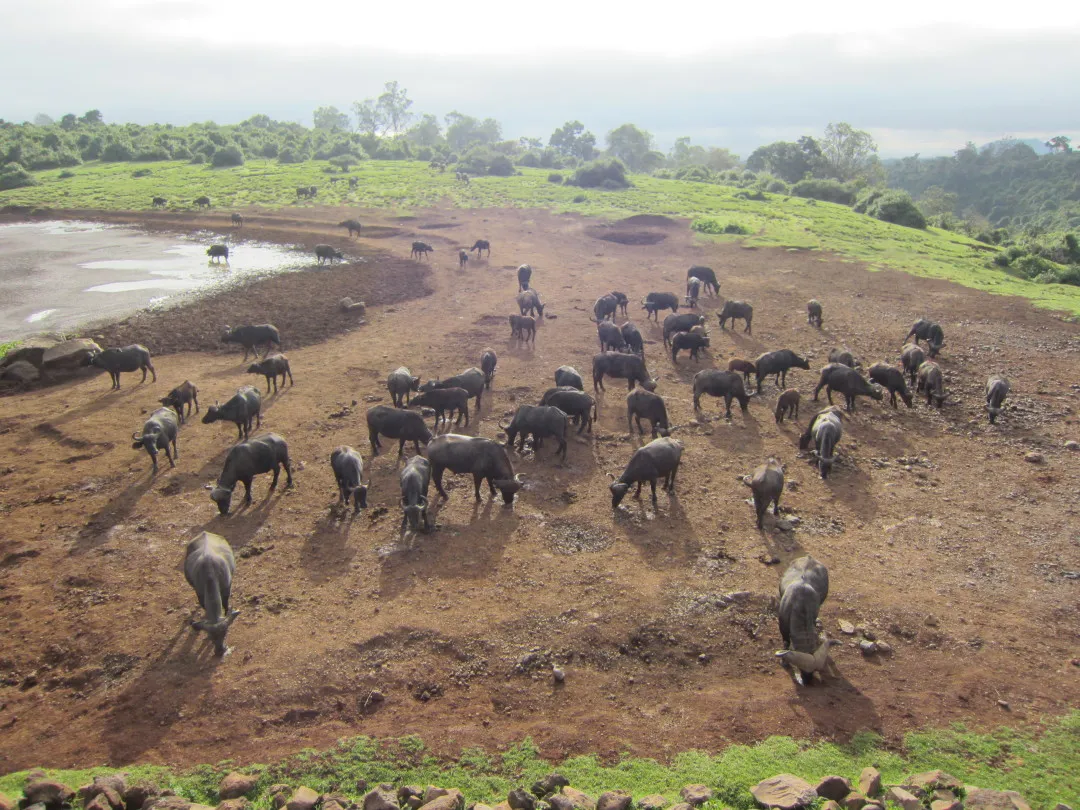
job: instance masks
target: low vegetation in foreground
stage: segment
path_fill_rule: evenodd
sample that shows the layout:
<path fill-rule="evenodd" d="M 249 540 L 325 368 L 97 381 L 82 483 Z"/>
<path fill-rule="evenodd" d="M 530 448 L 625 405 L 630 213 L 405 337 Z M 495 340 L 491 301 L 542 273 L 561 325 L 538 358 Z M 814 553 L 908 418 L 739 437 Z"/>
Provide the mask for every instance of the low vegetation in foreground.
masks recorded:
<path fill-rule="evenodd" d="M 36 172 L 37 185 L 0 192 L 0 205 L 68 209 L 149 210 L 156 195 L 168 199 L 168 210 L 194 210 L 193 199 L 206 194 L 215 210 L 338 205 L 405 212 L 422 207 L 448 204 L 460 207 L 537 207 L 614 219 L 641 213 L 689 218 L 703 239 L 740 239 L 747 247 L 772 246 L 795 250 L 828 251 L 867 263 L 872 269 L 893 269 L 924 277 L 941 278 L 993 293 L 1026 297 L 1042 307 L 1080 315 L 1080 287 L 1031 281 L 1007 263 L 1002 267 L 1003 250 L 952 231 L 935 228 L 918 229 L 882 221 L 838 203 L 751 188 L 702 183 L 644 175 L 629 175 L 632 185 L 624 189 L 587 189 L 549 181 L 549 170 L 523 168 L 513 177 L 476 177 L 464 184 L 451 172 L 441 172 L 420 161 L 364 161 L 349 172 L 359 180 L 355 189 L 344 180 L 330 184 L 326 160 L 287 165 L 268 160 L 251 160 L 238 167 L 220 169 L 182 162 L 84 164 L 73 169 Z M 315 185 L 319 190 L 315 200 L 297 201 L 296 188 Z"/>
<path fill-rule="evenodd" d="M 702 784 L 711 790 L 713 797 L 702 806 L 707 810 L 756 807 L 750 788 L 779 773 L 795 774 L 813 785 L 829 774 L 849 778 L 857 791 L 861 770 L 870 766 L 880 771 L 882 786 L 903 785 L 910 775 L 939 769 L 953 775 L 961 785 L 1018 792 L 1035 810 L 1054 808 L 1057 803 L 1076 802 L 1080 792 L 1080 710 L 1050 722 L 1040 733 L 1003 728 L 985 734 L 958 728 L 908 733 L 900 750 L 886 749 L 881 738 L 867 731 L 846 744 L 800 742 L 787 737 L 773 737 L 752 746 L 734 745 L 715 755 L 696 750 L 677 755 L 668 763 L 626 756 L 608 764 L 593 756 L 572 757 L 556 764 L 546 760 L 529 740 L 497 753 L 465 749 L 454 762 L 436 758 L 416 736 L 379 741 L 364 737 L 345 740 L 327 751 L 306 750 L 275 764 L 242 767 L 255 784 L 246 792 L 253 810 L 273 808 L 272 785 L 306 786 L 321 794 L 342 794 L 355 800 L 374 785 L 438 785 L 460 789 L 467 801 L 494 805 L 505 800 L 509 791 L 529 787 L 555 769 L 575 788 L 595 798 L 606 791 L 621 790 L 631 794 L 638 806 L 644 797 L 662 796 L 666 806 L 683 801 L 679 791 L 688 784 Z M 129 784 L 144 782 L 198 804 L 217 805 L 220 781 L 237 767 L 225 761 L 179 773 L 156 765 L 125 768 Z M 49 777 L 74 788 L 117 769 L 49 770 Z M 0 776 L 0 793 L 18 798 L 27 780 L 26 771 Z"/>

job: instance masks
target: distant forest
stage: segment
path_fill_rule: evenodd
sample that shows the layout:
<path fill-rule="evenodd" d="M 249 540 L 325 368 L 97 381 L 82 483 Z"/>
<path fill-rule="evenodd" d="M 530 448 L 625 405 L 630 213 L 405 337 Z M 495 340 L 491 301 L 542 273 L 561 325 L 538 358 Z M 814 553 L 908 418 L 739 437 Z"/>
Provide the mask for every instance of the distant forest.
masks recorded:
<path fill-rule="evenodd" d="M 1034 233 L 1059 232 L 1080 228 L 1080 152 L 1073 151 L 1068 138 L 1058 137 L 1047 142 L 1055 151 L 1040 156 L 1029 144 L 1014 140 L 1001 140 L 979 148 L 970 143 L 950 157 L 922 158 L 916 155 L 886 164 L 888 185 L 908 192 L 918 201 L 929 200 L 937 213 L 943 208 L 955 216 L 966 219 L 982 217 L 993 227 Z"/>

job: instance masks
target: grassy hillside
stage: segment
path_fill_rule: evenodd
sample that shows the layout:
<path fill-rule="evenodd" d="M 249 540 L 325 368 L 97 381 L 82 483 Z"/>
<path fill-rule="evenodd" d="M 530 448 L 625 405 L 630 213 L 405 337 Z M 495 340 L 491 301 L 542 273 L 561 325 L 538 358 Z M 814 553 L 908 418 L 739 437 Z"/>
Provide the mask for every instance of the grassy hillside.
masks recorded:
<path fill-rule="evenodd" d="M 350 173 L 360 178 L 359 188 L 352 192 L 343 178 L 331 186 L 325 161 L 286 165 L 271 161 L 250 161 L 242 167 L 221 170 L 183 162 L 87 164 L 72 169 L 38 172 L 39 185 L 0 192 L 0 204 L 58 208 L 149 209 L 153 195 L 169 198 L 171 208 L 190 208 L 192 199 L 206 193 L 216 209 L 296 206 L 296 186 L 319 185 L 318 200 L 301 205 L 346 205 L 364 208 L 386 208 L 405 213 L 414 208 L 443 204 L 465 207 L 540 207 L 610 218 L 646 213 L 692 218 L 704 231 L 723 230 L 714 225 L 739 224 L 749 235 L 702 238 L 743 239 L 749 245 L 830 251 L 867 263 L 873 268 L 891 268 L 920 276 L 947 279 L 991 293 L 1024 296 L 1039 306 L 1080 316 L 1080 287 L 1034 283 L 1015 277 L 989 263 L 997 249 L 937 228 L 921 231 L 881 222 L 840 205 L 714 185 L 634 175 L 634 187 L 623 191 L 585 190 L 548 182 L 548 170 L 523 169 L 521 176 L 475 178 L 468 186 L 456 181 L 453 172 L 435 173 L 424 162 L 366 161 Z"/>
<path fill-rule="evenodd" d="M 556 764 L 545 760 L 529 740 L 498 753 L 472 749 L 463 751 L 455 761 L 441 761 L 429 753 L 420 739 L 412 737 L 380 741 L 362 737 L 344 740 L 328 751 L 306 750 L 282 762 L 243 769 L 261 775 L 255 810 L 269 808 L 268 787 L 274 783 L 303 784 L 319 791 L 337 791 L 356 796 L 358 781 L 459 787 L 468 800 L 496 804 L 514 787 L 527 786 L 556 767 L 574 786 L 594 796 L 611 789 L 626 789 L 637 799 L 659 792 L 670 802 L 678 801 L 679 790 L 688 783 L 703 783 L 714 789 L 715 798 L 704 806 L 708 810 L 730 807 L 750 810 L 755 806 L 748 789 L 760 780 L 782 772 L 793 773 L 812 782 L 832 773 L 855 779 L 866 765 L 880 769 L 884 784 L 897 784 L 910 774 L 935 769 L 945 770 L 969 785 L 1019 791 L 1036 810 L 1052 808 L 1057 802 L 1075 802 L 1080 793 L 1080 711 L 1053 721 L 1041 735 L 1004 728 L 985 735 L 960 728 L 907 734 L 902 750 L 888 750 L 877 736 L 866 732 L 845 745 L 800 742 L 777 736 L 752 746 L 733 745 L 718 755 L 694 750 L 678 755 L 669 763 L 628 757 L 606 764 L 591 756 L 578 756 Z M 178 774 L 154 765 L 124 769 L 132 780 L 144 778 L 196 802 L 215 805 L 217 786 L 234 765 L 227 761 Z M 111 769 L 50 772 L 74 788 Z M 18 797 L 25 778 L 21 772 L 0 777 L 0 792 Z"/>

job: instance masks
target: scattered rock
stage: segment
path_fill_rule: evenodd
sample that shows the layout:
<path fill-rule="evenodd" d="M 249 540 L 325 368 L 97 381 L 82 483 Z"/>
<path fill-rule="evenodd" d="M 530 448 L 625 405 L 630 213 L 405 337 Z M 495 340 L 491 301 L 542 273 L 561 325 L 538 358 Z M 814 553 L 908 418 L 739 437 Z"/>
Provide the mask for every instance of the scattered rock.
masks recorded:
<path fill-rule="evenodd" d="M 975 787 L 966 787 L 964 805 L 969 810 L 1030 810 L 1029 805 L 1017 791 L 1000 791 Z"/>
<path fill-rule="evenodd" d="M 596 806 L 596 810 L 627 810 L 632 802 L 632 796 L 628 792 L 621 790 L 604 792 L 597 801 Z"/>
<path fill-rule="evenodd" d="M 43 804 L 52 810 L 70 802 L 76 793 L 72 789 L 57 781 L 48 779 L 36 779 L 28 784 L 24 789 L 25 804 Z"/>
<path fill-rule="evenodd" d="M 0 810 L 12 810 L 16 807 L 15 802 L 2 793 L 0 793 Z M 662 809 L 663 805 L 660 806 Z"/>
<path fill-rule="evenodd" d="M 449 795 L 450 791 L 447 789 L 429 785 L 423 795 L 423 800 L 425 804 L 429 803 L 438 798 Z"/>
<path fill-rule="evenodd" d="M 695 807 L 699 806 L 707 802 L 713 798 L 713 791 L 705 785 L 699 784 L 686 785 L 681 791 L 680 795 L 684 802 Z"/>
<path fill-rule="evenodd" d="M 512 810 L 535 810 L 535 799 L 531 794 L 522 789 L 514 789 L 509 792 L 507 796 L 507 802 Z"/>
<path fill-rule="evenodd" d="M 880 772 L 876 768 L 868 767 L 861 772 L 859 779 L 859 789 L 866 797 L 873 798 L 877 796 L 881 793 L 882 784 Z"/>
<path fill-rule="evenodd" d="M 922 804 L 918 797 L 901 787 L 895 786 L 889 788 L 886 792 L 885 797 L 891 802 L 899 806 L 903 810 L 921 810 Z"/>
<path fill-rule="evenodd" d="M 144 810 L 190 810 L 192 803 L 182 797 L 174 795 L 161 795 L 144 806 Z"/>
<path fill-rule="evenodd" d="M 939 625 L 939 621 L 937 617 L 933 614 L 928 614 L 924 620 L 924 624 L 929 627 L 936 627 Z"/>
<path fill-rule="evenodd" d="M 127 810 L 141 810 L 145 805 L 159 794 L 159 789 L 154 785 L 144 782 L 140 782 L 129 786 L 122 793 L 122 799 Z"/>
<path fill-rule="evenodd" d="M 564 670 L 558 667 L 553 667 L 552 672 L 552 676 L 555 683 L 564 683 L 566 675 Z"/>
<path fill-rule="evenodd" d="M 410 792 L 403 796 L 402 791 L 398 792 L 396 801 L 394 794 L 376 787 L 363 796 L 362 803 L 363 810 L 398 810 L 398 800 L 407 804 L 410 798 L 418 799 L 419 788 L 414 792 Z"/>
<path fill-rule="evenodd" d="M 938 799 L 931 802 L 931 810 L 962 810 L 963 806 L 958 800 L 954 799 L 949 800 L 943 799 Z"/>
<path fill-rule="evenodd" d="M 570 800 L 572 806 L 578 810 L 593 810 L 596 806 L 596 801 L 583 792 L 569 786 L 565 786 L 561 789 L 560 794 Z"/>
<path fill-rule="evenodd" d="M 1065 449 L 1072 451 L 1080 450 L 1080 442 L 1073 440 L 1069 440 L 1064 443 Z"/>
<path fill-rule="evenodd" d="M 271 804 L 274 810 L 278 810 L 286 804 L 291 793 L 291 788 L 287 785 L 281 784 L 277 784 L 270 787 L 268 792 L 271 797 Z"/>
<path fill-rule="evenodd" d="M 887 642 L 881 641 L 876 641 L 878 652 L 887 655 L 892 653 L 892 647 Z"/>
<path fill-rule="evenodd" d="M 122 802 L 115 791 L 111 791 L 115 799 L 115 803 L 104 793 L 99 793 L 84 805 L 84 810 L 123 810 Z"/>
<path fill-rule="evenodd" d="M 345 297 L 340 300 L 339 305 L 342 312 L 350 313 L 350 312 L 362 315 L 366 313 L 366 304 L 363 302 L 356 302 L 350 297 Z"/>
<path fill-rule="evenodd" d="M 556 792 L 562 788 L 569 785 L 569 780 L 565 777 L 558 773 L 552 773 L 539 780 L 534 782 L 531 788 L 532 793 L 538 798 L 544 798 Z"/>
<path fill-rule="evenodd" d="M 249 793 L 254 789 L 258 781 L 257 777 L 244 774 L 237 772 L 232 772 L 225 777 L 220 784 L 218 792 L 220 800 L 236 799 Z"/>
<path fill-rule="evenodd" d="M 840 806 L 845 810 L 861 810 L 868 802 L 867 797 L 858 791 L 852 791 L 839 802 Z"/>
<path fill-rule="evenodd" d="M 854 635 L 855 631 L 855 627 L 851 622 L 844 620 L 838 620 L 839 628 L 841 633 L 845 635 Z"/>
<path fill-rule="evenodd" d="M 217 810 L 247 810 L 249 803 L 247 798 L 243 797 L 238 797 L 240 798 L 231 799 L 220 802 L 216 809 Z M 324 810 L 330 810 L 325 805 L 324 806 Z"/>
<path fill-rule="evenodd" d="M 1040 464 L 1045 462 L 1045 458 L 1043 454 L 1034 451 L 1028 452 L 1025 456 L 1025 461 L 1035 464 Z"/>
<path fill-rule="evenodd" d="M 790 774 L 782 774 L 763 780 L 752 788 L 751 792 L 757 802 L 766 808 L 780 808 L 780 810 L 793 810 L 797 808 L 809 806 L 818 797 L 813 788 L 807 781 Z"/>
<path fill-rule="evenodd" d="M 454 789 L 448 793 L 422 805 L 422 810 L 459 810 L 463 810 L 464 806 L 464 798 L 460 791 Z"/>
<path fill-rule="evenodd" d="M 841 806 L 837 802 L 833 800 L 827 800 L 822 806 L 821 810 L 842 810 Z"/>
<path fill-rule="evenodd" d="M 834 775 L 824 777 L 815 788 L 817 795 L 823 798 L 838 802 L 850 793 L 852 786 L 850 780 L 844 777 Z"/>
<path fill-rule="evenodd" d="M 319 799 L 319 795 L 315 790 L 302 786 L 296 789 L 285 805 L 286 810 L 313 810 Z"/>
<path fill-rule="evenodd" d="M 934 770 L 913 775 L 906 779 L 903 786 L 908 789 L 916 788 L 916 796 L 920 790 L 925 794 L 930 794 L 939 789 L 943 788 L 958 792 L 963 786 L 955 777 L 941 770 Z"/>
<path fill-rule="evenodd" d="M 547 798 L 547 802 L 552 810 L 576 810 L 574 803 L 566 796 L 560 793 L 556 793 Z"/>
<path fill-rule="evenodd" d="M 40 373 L 37 367 L 25 360 L 16 360 L 0 370 L 0 380 L 5 380 L 20 383 L 27 383 L 37 381 L 40 377 Z"/>
<path fill-rule="evenodd" d="M 90 352 L 101 352 L 100 346 L 92 340 L 79 338 L 62 342 L 46 350 L 42 357 L 42 367 L 46 370 L 75 370 L 82 366 L 82 362 Z"/>
<path fill-rule="evenodd" d="M 859 641 L 859 648 L 863 655 L 867 655 L 867 656 L 875 654 L 878 650 L 878 646 L 875 642 L 863 639 Z"/>
<path fill-rule="evenodd" d="M 681 802 L 673 805 L 668 810 L 694 810 L 691 805 Z"/>
<path fill-rule="evenodd" d="M 667 801 L 664 796 L 657 794 L 651 794 L 639 800 L 637 804 L 640 810 L 663 810 L 667 805 Z"/>

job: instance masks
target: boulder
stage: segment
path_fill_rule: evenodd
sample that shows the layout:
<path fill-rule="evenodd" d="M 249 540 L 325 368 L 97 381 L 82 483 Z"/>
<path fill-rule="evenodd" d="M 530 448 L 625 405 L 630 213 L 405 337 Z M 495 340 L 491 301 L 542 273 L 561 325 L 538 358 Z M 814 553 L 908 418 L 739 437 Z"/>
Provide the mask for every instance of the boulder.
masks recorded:
<path fill-rule="evenodd" d="M 18 347 L 10 351 L 0 359 L 0 365 L 8 365 L 17 361 L 26 361 L 39 368 L 42 364 L 44 353 L 49 349 L 55 346 L 59 341 L 49 338 L 32 338 L 20 343 Z"/>
<path fill-rule="evenodd" d="M 140 810 L 159 794 L 159 789 L 154 785 L 144 782 L 140 782 L 129 786 L 122 793 L 122 797 L 126 810 Z"/>
<path fill-rule="evenodd" d="M 890 788 L 885 792 L 885 797 L 891 802 L 901 808 L 901 810 L 921 810 L 922 804 L 919 798 L 907 790 L 901 787 L 895 786 Z"/>
<path fill-rule="evenodd" d="M 669 810 L 696 810 L 692 806 L 684 802 L 673 804 Z"/>
<path fill-rule="evenodd" d="M 1030 810 L 1029 805 L 1017 791 L 1001 791 L 972 787 L 965 787 L 965 794 L 964 807 L 973 810 Z"/>
<path fill-rule="evenodd" d="M 764 780 L 751 788 L 751 792 L 757 802 L 766 808 L 780 808 L 780 810 L 792 810 L 810 805 L 817 797 L 813 787 L 806 781 L 796 776 L 789 774 L 781 774 Z"/>
<path fill-rule="evenodd" d="M 351 297 L 343 297 L 338 304 L 342 312 L 348 313 L 353 312 L 362 315 L 366 313 L 366 303 L 354 301 Z"/>
<path fill-rule="evenodd" d="M 422 787 L 414 785 L 404 785 L 399 788 L 397 792 L 397 797 L 399 804 L 403 804 L 411 798 L 415 797 L 422 799 L 424 791 Z"/>
<path fill-rule="evenodd" d="M 60 370 L 74 370 L 80 367 L 91 352 L 101 352 L 101 347 L 92 340 L 80 338 L 62 342 L 46 350 L 42 358 L 42 368 L 49 371 Z"/>
<path fill-rule="evenodd" d="M 100 793 L 84 805 L 84 810 L 115 810 L 107 798 L 103 793 Z"/>
<path fill-rule="evenodd" d="M 37 367 L 30 363 L 24 360 L 18 360 L 0 369 L 0 380 L 16 383 L 28 383 L 36 381 L 40 378 L 40 373 Z"/>
<path fill-rule="evenodd" d="M 861 810 L 868 802 L 867 798 L 858 791 L 852 791 L 837 803 L 845 810 Z"/>
<path fill-rule="evenodd" d="M 144 810 L 190 810 L 192 803 L 184 798 L 174 795 L 163 795 L 155 798 L 144 806 Z"/>
<path fill-rule="evenodd" d="M 215 810 L 215 808 L 205 805 L 197 803 L 190 804 L 189 810 Z"/>
<path fill-rule="evenodd" d="M 84 802 L 91 800 L 100 793 L 105 793 L 111 805 L 116 808 L 123 808 L 125 801 L 124 797 L 127 792 L 126 774 L 120 773 L 111 775 L 94 777 L 92 784 L 79 788 L 79 794 Z"/>
<path fill-rule="evenodd" d="M 532 794 L 522 789 L 515 789 L 508 792 L 506 800 L 512 810 L 535 810 L 536 803 Z"/>
<path fill-rule="evenodd" d="M 395 800 L 394 794 L 376 787 L 363 796 L 362 803 L 363 810 L 398 810 L 398 801 Z M 400 790 L 397 797 L 406 801 L 410 798 L 418 799 L 417 793 L 420 791 L 417 789 L 416 793 L 410 793 L 402 798 Z"/>
<path fill-rule="evenodd" d="M 0 793 L 0 810 L 15 810 L 16 805 L 15 802 L 2 793 Z"/>
<path fill-rule="evenodd" d="M 875 768 L 871 767 L 867 767 L 862 770 L 859 779 L 859 790 L 867 797 L 872 798 L 878 796 L 881 792 L 882 786 L 881 773 Z"/>
<path fill-rule="evenodd" d="M 931 810 L 962 810 L 963 806 L 961 802 L 955 799 L 950 800 L 946 799 L 937 799 L 932 801 L 930 806 Z"/>
<path fill-rule="evenodd" d="M 845 777 L 833 775 L 824 777 L 815 788 L 817 795 L 823 798 L 838 802 L 851 792 L 851 781 Z"/>
<path fill-rule="evenodd" d="M 903 787 L 909 788 L 913 787 L 919 789 L 913 792 L 917 795 L 919 790 L 925 794 L 932 794 L 936 789 L 945 788 L 954 791 L 959 791 L 963 785 L 956 778 L 941 770 L 935 770 L 912 775 L 905 780 Z"/>
<path fill-rule="evenodd" d="M 85 796 L 86 787 L 90 787 L 94 795 L 88 800 L 84 799 L 84 808 L 89 808 L 92 803 L 100 799 L 105 810 L 123 810 L 124 804 L 121 794 L 113 788 L 106 784 L 94 782 L 94 784 L 80 788 L 79 793 L 81 797 Z"/>
<path fill-rule="evenodd" d="M 572 807 L 578 810 L 594 810 L 596 806 L 596 801 L 583 792 L 569 786 L 564 786 L 559 793 L 571 801 Z"/>
<path fill-rule="evenodd" d="M 430 803 L 436 799 L 449 794 L 449 790 L 444 788 L 429 785 L 423 795 L 424 804 Z"/>
<path fill-rule="evenodd" d="M 319 799 L 319 795 L 315 790 L 302 786 L 295 789 L 291 796 L 285 804 L 286 810 L 313 810 Z"/>
<path fill-rule="evenodd" d="M 220 802 L 216 809 L 217 810 L 247 810 L 249 803 L 248 799 L 244 797 L 238 797 L 240 798 L 231 799 Z"/>
<path fill-rule="evenodd" d="M 288 801 L 292 791 L 289 785 L 277 784 L 270 787 L 268 792 L 271 797 L 271 806 L 276 810 L 280 810 Z"/>
<path fill-rule="evenodd" d="M 43 804 L 51 810 L 70 803 L 76 793 L 70 788 L 56 780 L 38 778 L 29 783 L 24 789 L 25 804 Z"/>
<path fill-rule="evenodd" d="M 533 783 L 531 787 L 531 792 L 538 798 L 542 799 L 556 792 L 561 788 L 569 785 L 569 780 L 565 777 L 558 773 L 552 773 Z"/>
<path fill-rule="evenodd" d="M 657 794 L 651 794 L 640 799 L 637 803 L 640 810 L 662 810 L 669 804 L 664 796 Z"/>
<path fill-rule="evenodd" d="M 219 800 L 235 799 L 250 793 L 257 785 L 258 777 L 244 774 L 237 772 L 231 772 L 220 783 L 218 791 Z"/>
<path fill-rule="evenodd" d="M 546 800 L 550 806 L 552 810 L 578 810 L 570 798 L 560 793 L 554 793 Z"/>
<path fill-rule="evenodd" d="M 700 806 L 713 798 L 713 791 L 705 785 L 699 784 L 693 784 L 685 786 L 680 792 L 680 795 L 684 802 L 694 807 Z"/>
<path fill-rule="evenodd" d="M 433 800 L 422 805 L 422 809 L 431 810 L 463 810 L 464 806 L 463 795 L 455 789 L 452 793 L 438 797 Z"/>
<path fill-rule="evenodd" d="M 842 810 L 841 806 L 837 802 L 833 800 L 827 800 L 822 806 L 821 810 Z"/>
<path fill-rule="evenodd" d="M 597 800 L 596 810 L 628 810 L 632 802 L 632 795 L 626 791 L 620 790 L 604 792 Z"/>

